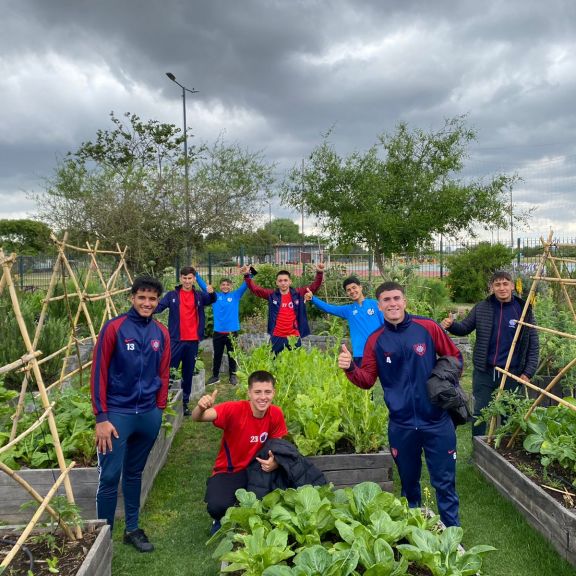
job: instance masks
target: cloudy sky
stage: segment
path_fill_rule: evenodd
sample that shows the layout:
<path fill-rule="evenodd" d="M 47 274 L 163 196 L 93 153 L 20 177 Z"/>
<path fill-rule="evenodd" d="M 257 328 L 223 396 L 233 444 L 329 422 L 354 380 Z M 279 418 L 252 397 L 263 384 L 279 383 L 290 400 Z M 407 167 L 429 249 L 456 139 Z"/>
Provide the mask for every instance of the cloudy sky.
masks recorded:
<path fill-rule="evenodd" d="M 109 113 L 133 112 L 144 118 L 182 125 L 181 90 L 164 75 L 170 70 L 186 86 L 200 91 L 187 97 L 188 122 L 197 143 L 214 141 L 220 134 L 276 162 L 278 178 L 308 155 L 330 128 L 332 141 L 341 154 L 370 147 L 380 132 L 391 131 L 400 120 L 424 130 L 441 128 L 444 118 L 466 113 L 479 138 L 471 148 L 465 174 L 475 176 L 516 172 L 524 179 L 513 191 L 513 202 L 519 209 L 537 206 L 526 235 L 544 235 L 550 227 L 561 235 L 576 235 L 576 5 L 573 0 L 332 0 L 138 0 L 3 0 L 0 27 L 0 218 L 33 217 L 35 206 L 28 193 L 43 191 L 43 179 L 51 175 L 58 159 L 95 135 L 97 128 L 110 129 Z M 285 208 L 273 206 L 275 216 L 287 216 Z"/>

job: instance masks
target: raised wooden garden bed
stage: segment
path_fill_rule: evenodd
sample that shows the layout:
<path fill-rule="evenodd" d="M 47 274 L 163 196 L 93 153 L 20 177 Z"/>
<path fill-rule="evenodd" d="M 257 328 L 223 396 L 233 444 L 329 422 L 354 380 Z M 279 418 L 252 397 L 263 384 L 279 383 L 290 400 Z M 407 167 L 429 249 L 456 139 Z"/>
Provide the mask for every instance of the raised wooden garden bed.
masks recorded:
<path fill-rule="evenodd" d="M 176 415 L 167 417 L 172 423 L 172 429 L 168 433 L 162 428 L 149 456 L 142 478 L 141 505 L 145 502 L 156 476 L 164 464 L 174 437 L 182 422 L 183 417 L 182 410 L 181 391 L 178 390 L 172 400 Z M 28 521 L 34 513 L 34 509 L 21 510 L 19 506 L 31 500 L 30 495 L 7 475 L 0 473 L 0 523 L 16 524 Z M 83 518 L 94 518 L 96 514 L 96 493 L 98 485 L 98 470 L 94 468 L 74 468 L 69 472 L 76 504 L 80 507 L 80 513 Z M 59 471 L 50 469 L 40 469 L 36 470 L 20 470 L 16 472 L 36 489 L 41 495 L 45 495 L 50 489 L 58 476 Z M 117 517 L 123 517 L 124 513 L 123 497 L 120 484 L 118 503 L 116 511 Z M 57 494 L 65 495 L 62 487 Z"/>
<path fill-rule="evenodd" d="M 56 557 L 59 561 L 59 573 L 69 574 L 73 573 L 77 576 L 111 576 L 112 572 L 111 566 L 112 564 L 113 546 L 109 527 L 104 520 L 91 520 L 84 523 L 83 533 L 88 539 L 80 540 L 79 544 L 89 549 L 77 570 L 70 572 L 81 560 L 81 553 L 76 542 L 76 548 L 70 548 L 65 543 L 59 551 L 50 552 L 50 557 Z M 23 530 L 25 526 L 3 526 L 0 531 L 3 536 L 16 540 Z M 24 568 L 21 564 L 18 554 L 9 565 L 8 570 L 13 569 Z M 33 555 L 35 562 L 42 561 L 44 556 L 38 556 L 37 550 L 33 550 Z M 36 535 L 44 533 L 46 528 L 35 528 L 32 534 Z M 25 567 L 29 559 L 23 556 Z M 35 565 L 34 574 L 39 568 L 39 564 Z M 96 535 L 94 540 L 94 532 Z"/>
<path fill-rule="evenodd" d="M 378 453 L 368 454 L 339 454 L 308 457 L 311 462 L 323 472 L 328 482 L 332 482 L 335 489 L 350 487 L 365 481 L 370 481 L 378 483 L 382 489 L 391 492 L 393 491 L 393 478 L 392 474 L 393 462 L 392 456 L 387 449 Z"/>
<path fill-rule="evenodd" d="M 511 501 L 533 527 L 544 536 L 567 561 L 576 566 L 576 512 L 566 508 L 560 504 L 544 490 L 511 464 L 486 442 L 486 437 L 474 437 L 474 451 L 473 456 L 475 464 L 482 474 L 488 480 L 507 498 Z"/>

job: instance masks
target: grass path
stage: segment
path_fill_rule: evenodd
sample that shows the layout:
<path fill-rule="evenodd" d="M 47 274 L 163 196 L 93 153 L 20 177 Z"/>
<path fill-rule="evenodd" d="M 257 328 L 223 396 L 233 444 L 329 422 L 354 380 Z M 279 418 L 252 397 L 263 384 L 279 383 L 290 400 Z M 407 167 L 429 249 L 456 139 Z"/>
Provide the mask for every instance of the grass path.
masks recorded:
<path fill-rule="evenodd" d="M 211 557 L 211 551 L 205 545 L 211 523 L 203 502 L 206 479 L 210 472 L 218 447 L 220 432 L 211 425 L 197 424 L 188 419 L 177 434 L 165 466 L 158 476 L 142 515 L 142 525 L 157 548 L 153 554 L 141 554 L 121 543 L 123 524 L 119 522 L 115 528 L 113 568 L 113 576 L 217 576 L 219 565 Z M 560 558 L 547 542 L 528 526 L 520 514 L 485 481 L 470 462 L 471 451 L 470 428 L 459 428 L 458 487 L 461 503 L 461 519 L 465 532 L 464 545 L 468 547 L 478 544 L 491 544 L 499 550 L 487 556 L 483 573 L 492 576 L 576 576 L 576 570 Z M 226 384 L 220 384 L 219 401 L 232 398 L 232 389 Z"/>

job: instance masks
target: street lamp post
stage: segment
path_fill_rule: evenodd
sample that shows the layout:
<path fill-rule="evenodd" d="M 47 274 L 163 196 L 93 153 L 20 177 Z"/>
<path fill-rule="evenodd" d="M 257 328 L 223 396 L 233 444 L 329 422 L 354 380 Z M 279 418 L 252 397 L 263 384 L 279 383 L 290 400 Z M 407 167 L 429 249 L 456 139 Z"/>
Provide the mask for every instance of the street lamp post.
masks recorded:
<path fill-rule="evenodd" d="M 198 92 L 198 90 L 192 89 L 188 89 L 177 81 L 175 76 L 172 72 L 167 72 L 166 75 L 169 79 L 179 86 L 182 90 L 183 114 L 184 142 L 185 176 L 185 206 L 186 246 L 186 265 L 191 265 L 190 234 L 190 206 L 189 183 L 189 169 L 188 156 L 187 133 L 186 104 L 186 92 L 193 94 Z"/>

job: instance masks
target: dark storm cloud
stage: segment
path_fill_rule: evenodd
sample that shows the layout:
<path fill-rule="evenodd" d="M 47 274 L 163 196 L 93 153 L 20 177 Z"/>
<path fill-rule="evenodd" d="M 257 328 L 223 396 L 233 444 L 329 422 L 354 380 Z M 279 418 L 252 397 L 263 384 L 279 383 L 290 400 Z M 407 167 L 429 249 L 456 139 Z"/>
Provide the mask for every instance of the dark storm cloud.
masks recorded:
<path fill-rule="evenodd" d="M 189 122 L 199 140 L 212 140 L 221 133 L 251 149 L 262 149 L 268 158 L 277 163 L 279 175 L 308 155 L 329 129 L 334 145 L 342 155 L 374 145 L 380 132 L 389 131 L 402 119 L 425 130 L 440 128 L 444 118 L 464 113 L 478 133 L 466 171 L 467 176 L 482 176 L 496 171 L 517 172 L 525 179 L 517 190 L 518 202 L 545 204 L 546 193 L 567 204 L 574 203 L 575 143 L 576 116 L 572 102 L 576 80 L 576 4 L 569 0 L 537 1 L 375 1 L 215 0 L 208 2 L 176 0 L 130 2 L 53 0 L 10 0 L 0 27 L 0 86 L 6 102 L 0 114 L 0 149 L 8 159 L 0 162 L 0 189 L 5 195 L 19 177 L 23 187 L 38 186 L 36 175 L 50 173 L 56 158 L 107 126 L 110 109 L 180 124 L 179 89 L 164 76 L 170 70 L 181 82 L 200 91 L 188 99 Z M 563 209 L 552 217 L 568 227 L 569 218 Z M 34 147 L 46 154 L 26 152 Z"/>

